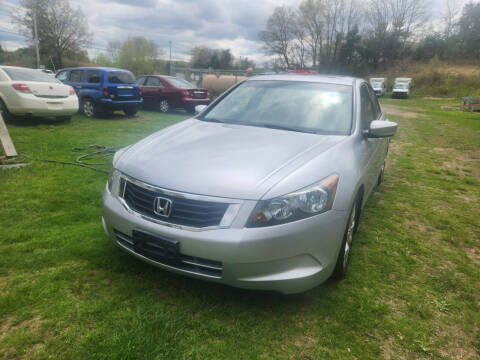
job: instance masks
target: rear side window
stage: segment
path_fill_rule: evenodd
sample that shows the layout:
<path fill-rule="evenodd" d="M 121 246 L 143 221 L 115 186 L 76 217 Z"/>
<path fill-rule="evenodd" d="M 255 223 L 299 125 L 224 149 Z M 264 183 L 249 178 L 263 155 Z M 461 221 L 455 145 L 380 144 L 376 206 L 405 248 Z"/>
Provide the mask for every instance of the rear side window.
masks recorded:
<path fill-rule="evenodd" d="M 87 83 L 100 83 L 100 79 L 101 73 L 99 70 L 88 70 L 87 73 Z"/>
<path fill-rule="evenodd" d="M 63 71 L 59 72 L 56 76 L 57 79 L 61 81 L 66 81 L 68 78 L 68 71 Z"/>
<path fill-rule="evenodd" d="M 194 89 L 197 87 L 187 81 L 179 78 L 168 78 L 168 83 L 169 81 L 174 87 L 186 89 Z"/>
<path fill-rule="evenodd" d="M 81 82 L 82 80 L 83 70 L 72 70 L 70 76 L 70 81 L 73 82 Z"/>
<path fill-rule="evenodd" d="M 42 71 L 32 69 L 24 68 L 9 68 L 5 67 L 3 69 L 10 79 L 14 81 L 31 81 L 52 83 L 58 83 L 58 80 L 52 76 L 47 74 Z"/>
<path fill-rule="evenodd" d="M 147 86 L 158 86 L 163 87 L 163 85 L 161 81 L 156 77 L 149 77 L 146 83 Z"/>
<path fill-rule="evenodd" d="M 145 81 L 147 78 L 145 77 L 141 77 L 137 78 L 137 81 L 138 85 L 142 85 L 140 86 L 144 85 Z"/>
<path fill-rule="evenodd" d="M 130 72 L 122 71 L 113 71 L 108 73 L 108 81 L 113 84 L 132 84 L 136 83 L 136 80 L 134 76 Z"/>

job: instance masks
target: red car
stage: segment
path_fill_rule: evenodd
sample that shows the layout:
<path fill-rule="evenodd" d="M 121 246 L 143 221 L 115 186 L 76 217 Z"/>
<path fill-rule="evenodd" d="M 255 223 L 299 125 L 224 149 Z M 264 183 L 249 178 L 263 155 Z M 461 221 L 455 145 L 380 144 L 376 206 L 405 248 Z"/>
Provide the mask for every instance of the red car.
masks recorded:
<path fill-rule="evenodd" d="M 210 102 L 209 92 L 205 89 L 199 89 L 194 85 L 183 79 L 175 77 L 159 75 L 143 75 L 136 78 L 140 89 L 140 93 L 144 100 L 144 107 L 153 107 L 164 113 L 176 108 L 182 108 L 191 113 L 194 113 L 195 106 L 200 105 L 208 105 Z"/>

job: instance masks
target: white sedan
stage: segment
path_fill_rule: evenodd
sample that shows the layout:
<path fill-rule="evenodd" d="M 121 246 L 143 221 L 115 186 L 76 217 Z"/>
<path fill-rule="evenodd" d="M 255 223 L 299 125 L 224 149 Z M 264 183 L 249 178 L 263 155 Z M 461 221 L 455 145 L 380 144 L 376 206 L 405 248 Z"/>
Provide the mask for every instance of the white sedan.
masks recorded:
<path fill-rule="evenodd" d="M 79 105 L 77 95 L 72 87 L 64 84 L 52 76 L 40 71 L 28 68 L 5 66 L 0 66 L 0 111 L 5 120 L 12 122 L 18 119 L 26 117 L 55 117 L 60 120 L 67 120 L 78 111 Z"/>

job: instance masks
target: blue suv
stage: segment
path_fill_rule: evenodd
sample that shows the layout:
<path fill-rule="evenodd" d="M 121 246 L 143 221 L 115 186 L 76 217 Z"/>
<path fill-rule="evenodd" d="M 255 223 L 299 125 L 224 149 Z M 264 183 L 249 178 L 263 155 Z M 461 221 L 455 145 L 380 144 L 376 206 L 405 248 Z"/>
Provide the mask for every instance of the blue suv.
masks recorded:
<path fill-rule="evenodd" d="M 93 117 L 117 110 L 123 110 L 127 116 L 134 116 L 142 104 L 143 100 L 140 95 L 138 86 L 135 77 L 130 71 L 121 69 L 113 68 L 75 67 L 77 68 L 67 68 L 57 71 L 56 78 L 64 83 L 72 86 L 75 90 L 79 99 L 80 105 L 80 109 L 86 117 Z"/>

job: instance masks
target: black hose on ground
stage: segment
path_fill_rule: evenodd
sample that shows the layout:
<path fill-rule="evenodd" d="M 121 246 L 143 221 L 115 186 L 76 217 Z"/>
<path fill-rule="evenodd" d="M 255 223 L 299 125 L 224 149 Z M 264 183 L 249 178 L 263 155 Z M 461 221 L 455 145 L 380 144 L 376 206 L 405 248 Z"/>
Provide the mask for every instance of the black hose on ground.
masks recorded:
<path fill-rule="evenodd" d="M 107 174 L 110 172 L 95 166 L 106 165 L 111 164 L 111 161 L 101 162 L 96 162 L 100 159 L 108 157 L 112 155 L 119 149 L 124 146 L 119 146 L 109 147 L 102 145 L 93 144 L 85 147 L 76 147 L 72 148 L 72 151 L 83 151 L 89 149 L 97 149 L 96 151 L 85 153 L 77 157 L 74 162 L 65 161 L 48 159 L 43 159 L 37 158 L 27 154 L 20 153 L 17 159 L 22 157 L 33 161 L 37 161 L 49 163 L 53 163 L 65 165 L 70 165 L 83 167 L 91 170 Z"/>

